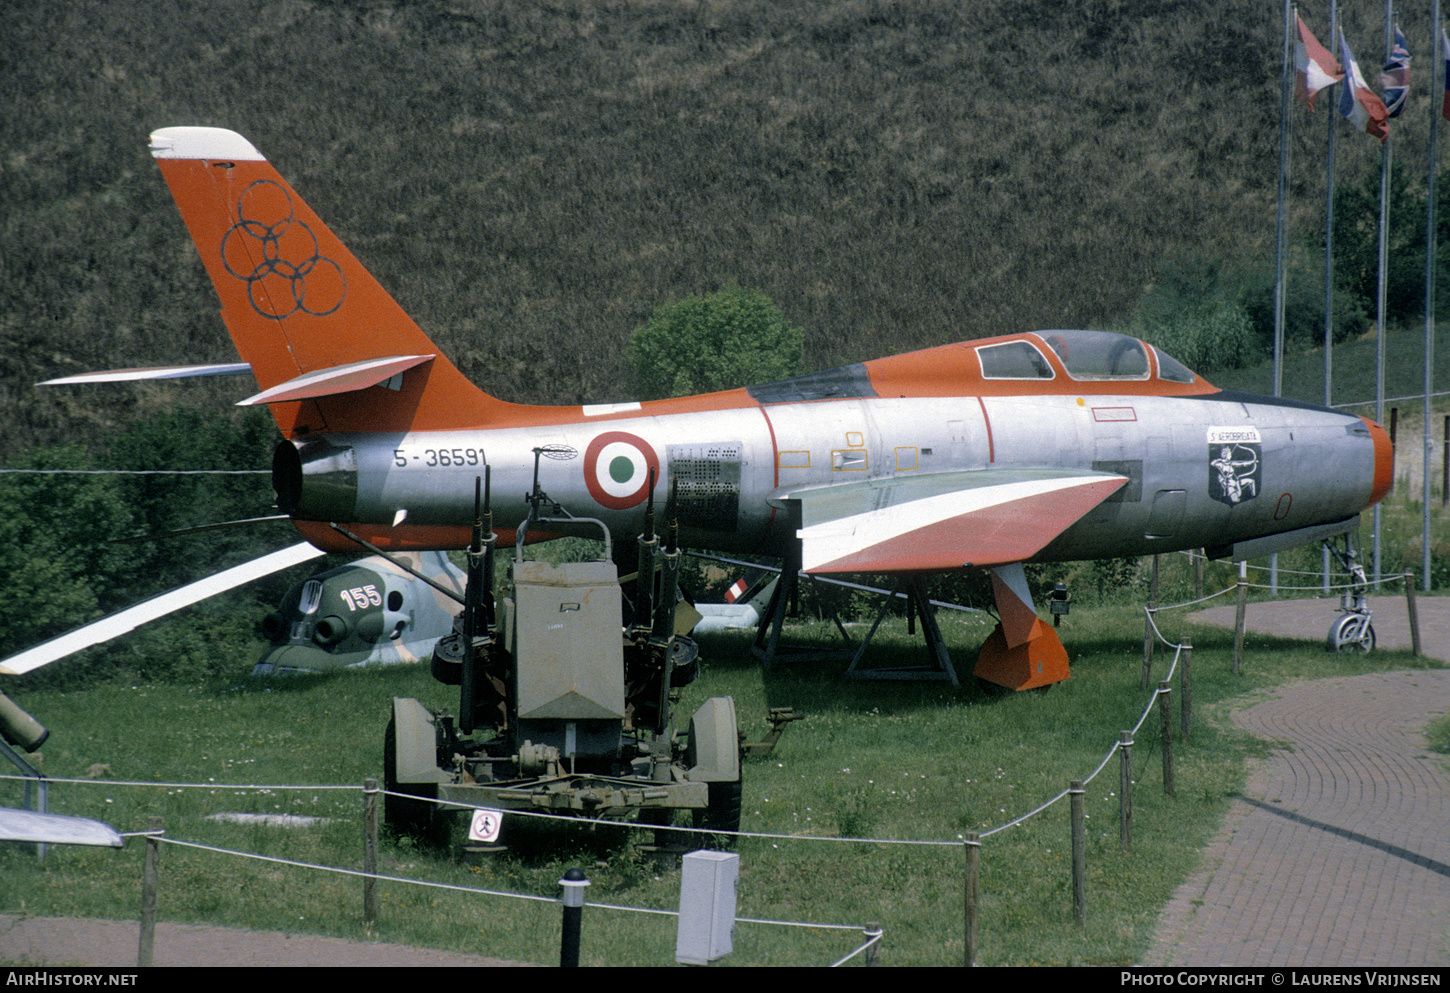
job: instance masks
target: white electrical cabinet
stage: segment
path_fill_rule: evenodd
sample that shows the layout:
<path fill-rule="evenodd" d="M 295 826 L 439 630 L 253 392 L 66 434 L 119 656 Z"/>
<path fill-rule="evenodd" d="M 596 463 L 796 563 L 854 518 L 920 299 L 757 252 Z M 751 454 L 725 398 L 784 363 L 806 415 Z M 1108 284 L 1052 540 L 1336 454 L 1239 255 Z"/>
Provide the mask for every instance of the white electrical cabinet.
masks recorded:
<path fill-rule="evenodd" d="M 702 850 L 686 854 L 682 860 L 681 885 L 677 938 L 676 959 L 678 963 L 688 965 L 706 965 L 732 952 L 739 862 L 738 854 Z"/>

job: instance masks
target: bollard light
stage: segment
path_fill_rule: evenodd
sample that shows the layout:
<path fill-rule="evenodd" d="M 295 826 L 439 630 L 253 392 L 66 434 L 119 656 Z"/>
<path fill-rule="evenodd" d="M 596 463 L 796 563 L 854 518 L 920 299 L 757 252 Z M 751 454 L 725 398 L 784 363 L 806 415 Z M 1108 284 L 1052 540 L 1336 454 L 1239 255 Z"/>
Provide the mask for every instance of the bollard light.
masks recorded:
<path fill-rule="evenodd" d="M 582 908 L 585 901 L 585 890 L 591 883 L 580 868 L 569 868 L 559 882 L 563 889 L 563 906 L 570 908 Z"/>
<path fill-rule="evenodd" d="M 578 967 L 579 961 L 582 926 L 582 910 L 585 900 L 584 891 L 590 884 L 583 871 L 577 867 L 566 870 L 559 882 L 563 889 L 562 904 L 563 912 L 560 967 Z"/>
<path fill-rule="evenodd" d="M 1049 596 L 1049 608 L 1054 620 L 1054 626 L 1059 626 L 1061 617 L 1070 614 L 1070 596 L 1064 583 L 1056 582 Z"/>

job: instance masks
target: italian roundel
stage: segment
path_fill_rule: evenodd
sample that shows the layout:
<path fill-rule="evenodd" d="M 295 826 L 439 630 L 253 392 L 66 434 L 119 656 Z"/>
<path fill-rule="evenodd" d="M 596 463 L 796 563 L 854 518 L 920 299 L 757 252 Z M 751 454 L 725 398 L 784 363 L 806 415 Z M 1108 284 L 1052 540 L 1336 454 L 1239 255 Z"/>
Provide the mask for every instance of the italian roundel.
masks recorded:
<path fill-rule="evenodd" d="M 652 472 L 655 480 L 659 479 L 659 461 L 652 446 L 639 437 L 625 432 L 614 431 L 601 434 L 592 440 L 586 450 L 584 463 L 585 481 L 590 494 L 598 504 L 609 509 L 622 510 L 639 505 L 648 497 Z"/>

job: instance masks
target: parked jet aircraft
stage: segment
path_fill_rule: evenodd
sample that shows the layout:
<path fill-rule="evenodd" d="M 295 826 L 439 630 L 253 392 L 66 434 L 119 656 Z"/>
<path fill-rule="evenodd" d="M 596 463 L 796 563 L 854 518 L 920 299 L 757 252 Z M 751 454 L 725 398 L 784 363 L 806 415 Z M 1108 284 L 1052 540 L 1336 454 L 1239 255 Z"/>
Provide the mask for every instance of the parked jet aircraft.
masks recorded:
<path fill-rule="evenodd" d="M 489 464 L 501 541 L 512 540 L 506 524 L 525 518 L 532 480 L 573 513 L 600 519 L 618 536 L 639 532 L 647 497 L 677 487 L 683 540 L 693 548 L 774 554 L 810 573 L 922 575 L 968 569 L 991 569 L 1002 626 L 984 647 L 977 674 L 1020 689 L 1067 677 L 1066 654 L 1051 627 L 1037 619 L 1021 564 L 1143 554 L 1207 546 L 1215 555 L 1252 556 L 1353 531 L 1361 510 L 1380 500 L 1391 486 L 1392 448 L 1385 430 L 1369 420 L 1306 404 L 1219 390 L 1154 346 L 1114 333 L 1056 330 L 961 342 L 740 389 L 670 400 L 576 406 L 530 406 L 496 400 L 466 380 L 253 146 L 233 131 L 178 126 L 153 133 L 150 146 L 222 303 L 222 319 L 261 390 L 242 404 L 267 404 L 283 435 L 272 464 L 279 505 L 317 549 L 356 550 L 328 522 L 341 522 L 382 549 L 459 549 L 468 543 L 475 479 Z M 80 379 L 136 378 L 133 370 Z"/>
<path fill-rule="evenodd" d="M 277 609 L 262 619 L 262 633 L 273 644 L 253 669 L 254 675 L 327 670 L 371 663 L 412 663 L 431 654 L 434 643 L 453 629 L 453 620 L 462 609 L 465 573 L 440 552 L 409 552 L 396 556 L 412 573 L 380 556 L 373 556 L 312 576 L 290 589 Z M 111 640 L 144 624 L 227 590 L 321 556 L 321 551 L 304 542 L 186 585 L 124 609 L 0 661 L 0 674 L 20 675 L 78 651 Z"/>
<path fill-rule="evenodd" d="M 748 584 L 742 579 L 732 586 L 726 596 L 728 602 L 723 604 L 695 603 L 694 608 L 702 617 L 691 629 L 694 634 L 733 630 L 752 630 L 758 628 L 778 585 L 779 577 L 767 573 L 762 575 L 754 584 Z"/>
<path fill-rule="evenodd" d="M 440 592 L 387 559 L 377 555 L 313 576 L 289 590 L 278 609 L 265 617 L 261 628 L 273 646 L 255 666 L 254 675 L 326 670 L 372 663 L 414 663 L 431 655 L 436 641 L 453 630 L 454 619 L 462 610 L 466 574 L 440 551 L 397 555 L 408 567 L 443 586 L 447 593 Z"/>

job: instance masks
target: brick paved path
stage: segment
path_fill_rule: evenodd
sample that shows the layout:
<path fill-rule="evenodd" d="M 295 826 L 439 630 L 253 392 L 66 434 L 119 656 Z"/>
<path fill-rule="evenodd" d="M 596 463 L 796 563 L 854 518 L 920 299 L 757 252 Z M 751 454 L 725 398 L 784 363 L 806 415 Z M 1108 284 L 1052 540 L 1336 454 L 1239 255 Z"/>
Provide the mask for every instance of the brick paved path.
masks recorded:
<path fill-rule="evenodd" d="M 1252 772 L 1243 797 L 1235 801 L 1223 829 L 1205 852 L 1201 869 L 1178 890 L 1166 909 L 1146 965 L 1333 966 L 1413 966 L 1450 964 L 1450 793 L 1445 758 L 1426 751 L 1421 731 L 1430 720 L 1450 709 L 1450 670 L 1374 674 L 1292 684 L 1233 718 L 1258 737 L 1284 743 Z"/>
<path fill-rule="evenodd" d="M 523 963 L 391 944 L 354 941 L 328 937 L 157 922 L 153 962 L 155 966 L 208 967 L 311 966 L 334 967 L 436 967 L 515 966 Z M 0 961 L 8 965 L 71 965 L 134 968 L 138 959 L 139 922 L 64 918 L 24 918 L 14 915 L 0 915 Z"/>

